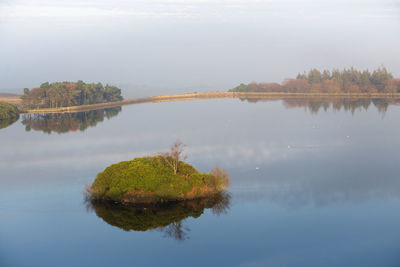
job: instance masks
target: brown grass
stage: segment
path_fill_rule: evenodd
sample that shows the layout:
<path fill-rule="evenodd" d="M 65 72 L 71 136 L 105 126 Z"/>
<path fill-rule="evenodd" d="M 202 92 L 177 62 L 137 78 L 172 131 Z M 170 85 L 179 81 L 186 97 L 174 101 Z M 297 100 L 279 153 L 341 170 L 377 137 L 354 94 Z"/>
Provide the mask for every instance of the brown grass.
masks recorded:
<path fill-rule="evenodd" d="M 4 102 L 12 104 L 22 104 L 21 95 L 15 94 L 4 93 L 0 93 L 0 102 Z"/>

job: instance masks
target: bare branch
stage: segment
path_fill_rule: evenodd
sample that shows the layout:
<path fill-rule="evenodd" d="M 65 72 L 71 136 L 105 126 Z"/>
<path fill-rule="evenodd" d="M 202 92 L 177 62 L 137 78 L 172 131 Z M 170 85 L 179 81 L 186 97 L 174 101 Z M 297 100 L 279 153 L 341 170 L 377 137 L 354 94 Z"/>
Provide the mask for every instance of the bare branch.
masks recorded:
<path fill-rule="evenodd" d="M 160 154 L 167 164 L 173 168 L 175 175 L 179 170 L 179 164 L 182 160 L 186 159 L 186 155 L 183 154 L 183 150 L 186 145 L 184 144 L 179 140 L 177 140 L 171 147 L 169 151 Z"/>

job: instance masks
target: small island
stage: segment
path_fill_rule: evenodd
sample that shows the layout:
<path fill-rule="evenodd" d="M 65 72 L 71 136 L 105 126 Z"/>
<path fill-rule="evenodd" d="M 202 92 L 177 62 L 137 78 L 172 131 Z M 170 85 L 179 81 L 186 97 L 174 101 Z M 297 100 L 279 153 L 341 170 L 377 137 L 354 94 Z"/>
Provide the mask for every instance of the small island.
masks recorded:
<path fill-rule="evenodd" d="M 17 107 L 11 104 L 3 102 L 0 102 L 0 129 L 4 128 L 12 124 L 19 119 L 19 112 Z"/>
<path fill-rule="evenodd" d="M 181 142 L 177 142 L 171 147 L 170 151 L 152 156 L 140 158 L 136 158 L 130 161 L 125 161 L 109 166 L 102 172 L 98 174 L 93 184 L 87 188 L 87 192 L 90 199 L 98 201 L 111 201 L 124 204 L 132 204 L 163 203 L 197 199 L 211 197 L 226 190 L 229 186 L 229 176 L 227 172 L 217 167 L 212 170 L 211 173 L 201 173 L 190 165 L 182 161 L 185 157 L 182 155 L 184 146 Z"/>
<path fill-rule="evenodd" d="M 22 105 L 26 110 L 33 109 L 54 108 L 78 106 L 112 102 L 124 100 L 121 94 L 121 89 L 115 86 L 106 84 L 104 87 L 102 83 L 86 83 L 80 80 L 76 82 L 55 82 L 51 83 L 47 82 L 43 83 L 38 87 L 30 89 L 26 88 L 24 89 L 24 93 L 21 97 L 22 101 Z"/>

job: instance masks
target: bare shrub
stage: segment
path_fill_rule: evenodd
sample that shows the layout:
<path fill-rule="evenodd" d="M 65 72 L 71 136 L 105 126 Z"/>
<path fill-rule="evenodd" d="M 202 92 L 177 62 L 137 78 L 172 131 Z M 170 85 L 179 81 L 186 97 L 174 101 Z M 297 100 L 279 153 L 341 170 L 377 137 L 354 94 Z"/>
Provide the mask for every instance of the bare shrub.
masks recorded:
<path fill-rule="evenodd" d="M 211 172 L 212 180 L 211 180 L 216 189 L 216 190 L 220 191 L 228 189 L 230 185 L 230 176 L 228 172 L 224 169 L 222 169 L 217 166 L 214 168 L 213 168 Z"/>
<path fill-rule="evenodd" d="M 93 196 L 93 191 L 91 186 L 87 184 L 85 184 L 83 192 L 84 196 L 84 197 L 86 200 L 90 200 Z"/>

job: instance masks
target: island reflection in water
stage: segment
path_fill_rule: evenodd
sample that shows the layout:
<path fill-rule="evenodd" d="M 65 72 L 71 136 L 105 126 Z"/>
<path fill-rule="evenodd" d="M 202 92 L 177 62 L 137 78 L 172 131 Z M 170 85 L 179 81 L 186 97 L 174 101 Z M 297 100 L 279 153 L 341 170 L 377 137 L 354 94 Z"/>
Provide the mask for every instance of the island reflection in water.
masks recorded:
<path fill-rule="evenodd" d="M 121 107 L 114 107 L 114 108 L 94 110 L 86 112 L 71 113 L 53 114 L 24 114 L 22 117 L 22 124 L 25 125 L 25 130 L 28 131 L 34 130 L 39 131 L 50 134 L 53 132 L 60 134 L 70 132 L 80 131 L 84 131 L 90 127 L 95 127 L 99 122 L 103 122 L 105 118 L 110 119 L 118 115 L 122 111 Z"/>
<path fill-rule="evenodd" d="M 386 113 L 389 105 L 400 105 L 400 99 L 392 98 L 363 98 L 349 97 L 345 98 L 335 97 L 324 97 L 322 98 L 282 98 L 283 103 L 284 107 L 288 109 L 293 108 L 298 108 L 303 107 L 309 110 L 313 114 L 317 114 L 321 109 L 327 112 L 331 108 L 335 111 L 339 111 L 343 109 L 345 111 L 351 111 L 352 114 L 354 114 L 356 110 L 368 110 L 372 103 L 383 116 Z M 271 99 L 255 98 L 243 98 L 242 101 L 247 101 L 251 103 L 264 102 L 268 101 L 272 101 Z"/>
<path fill-rule="evenodd" d="M 149 205 L 124 205 L 101 201 L 102 202 L 87 199 L 85 200 L 86 206 L 88 211 L 94 211 L 98 217 L 103 219 L 107 224 L 117 227 L 126 231 L 139 231 L 156 230 L 164 233 L 165 237 L 167 237 L 182 241 L 189 238 L 188 233 L 190 230 L 184 223 L 185 219 L 190 217 L 197 218 L 201 216 L 206 209 L 211 209 L 211 212 L 216 215 L 226 214 L 230 207 L 230 193 L 224 192 L 211 197 L 187 201 Z"/>
<path fill-rule="evenodd" d="M 105 118 L 109 119 L 118 115 L 122 111 L 121 107 L 115 107 L 113 108 L 74 113 L 50 114 L 24 114 L 22 117 L 22 123 L 25 127 L 25 131 L 41 131 L 50 134 L 55 131 L 57 134 L 79 131 L 85 131 L 87 128 L 96 126 L 98 122 L 102 122 Z M 295 98 L 279 98 L 275 99 L 263 98 L 241 98 L 240 100 L 252 103 L 276 101 L 278 100 L 282 101 L 284 107 L 288 109 L 295 108 L 305 108 L 313 114 L 317 114 L 321 110 L 326 112 L 332 108 L 335 112 L 340 110 L 349 111 L 353 114 L 358 110 L 367 110 L 373 104 L 384 117 L 389 105 L 400 105 L 400 99 L 390 98 L 356 98 L 352 97 L 344 98 L 332 97 L 310 98 Z M 0 129 L 8 126 L 16 121 L 0 123 Z"/>

